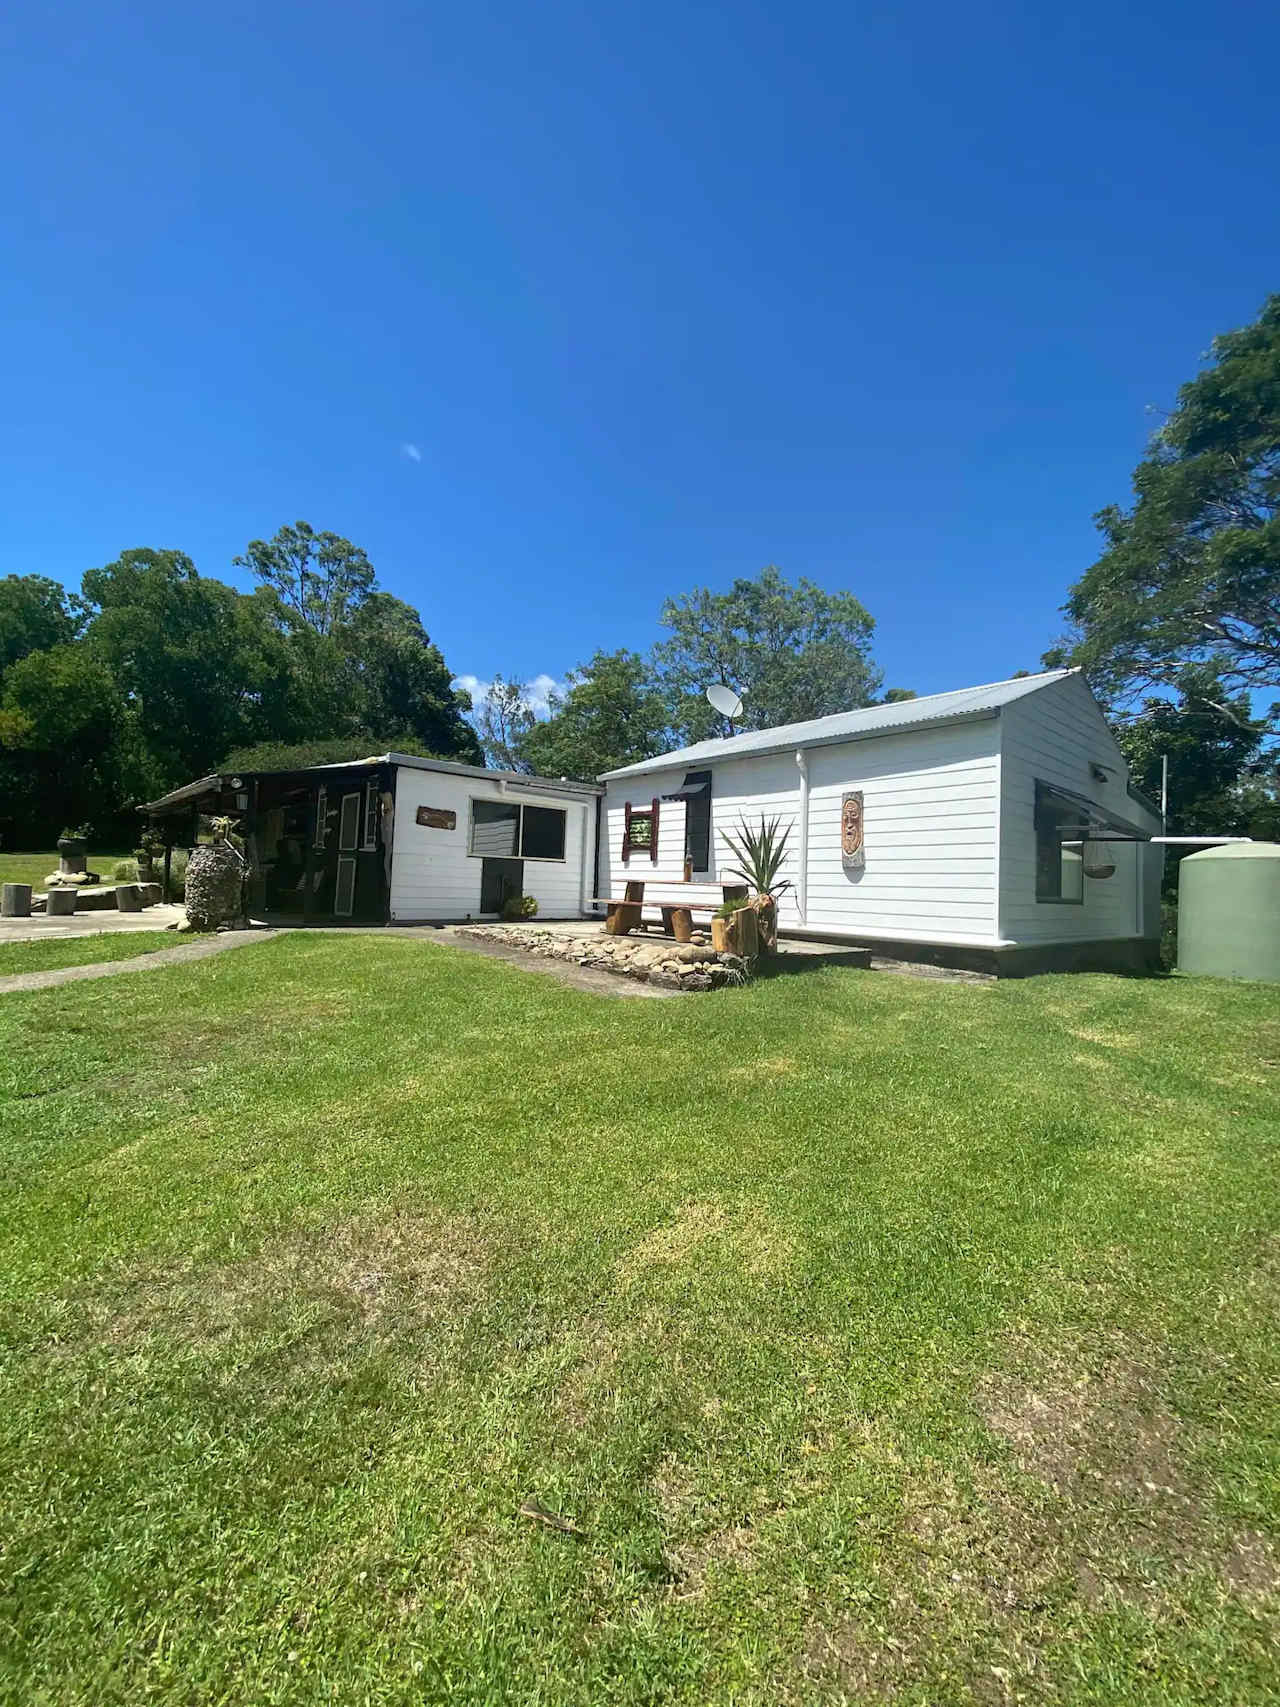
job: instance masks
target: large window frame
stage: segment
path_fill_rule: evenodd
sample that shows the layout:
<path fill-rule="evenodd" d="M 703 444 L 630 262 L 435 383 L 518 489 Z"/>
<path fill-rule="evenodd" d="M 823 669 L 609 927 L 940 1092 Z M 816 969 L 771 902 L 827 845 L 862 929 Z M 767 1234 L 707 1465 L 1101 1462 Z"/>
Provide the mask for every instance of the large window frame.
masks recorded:
<path fill-rule="evenodd" d="M 1062 905 L 1083 905 L 1085 898 L 1084 877 L 1083 834 L 1063 837 L 1062 829 L 1065 825 L 1080 833 L 1082 808 L 1053 790 L 1052 786 L 1037 780 L 1034 819 L 1035 845 L 1035 897 L 1037 904 Z"/>
<path fill-rule="evenodd" d="M 492 797 L 469 797 L 468 858 L 502 858 L 517 859 L 533 863 L 568 863 L 568 807 Z M 517 814 L 517 830 L 515 850 L 509 853 L 499 854 L 475 849 L 476 810 L 477 806 L 500 808 Z M 526 813 L 538 813 L 558 816 L 561 824 L 561 852 L 558 856 L 524 852 L 526 838 Z"/>

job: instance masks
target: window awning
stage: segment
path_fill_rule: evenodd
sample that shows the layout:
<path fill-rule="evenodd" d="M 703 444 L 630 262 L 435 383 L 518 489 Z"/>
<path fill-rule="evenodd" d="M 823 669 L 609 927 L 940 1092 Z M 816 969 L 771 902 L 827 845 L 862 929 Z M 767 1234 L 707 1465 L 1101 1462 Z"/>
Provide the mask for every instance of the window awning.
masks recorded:
<path fill-rule="evenodd" d="M 707 770 L 687 773 L 681 787 L 674 791 L 663 794 L 661 798 L 669 801 L 682 800 L 686 801 L 710 795 L 712 787 L 712 772 Z"/>
<path fill-rule="evenodd" d="M 1153 832 L 1141 828 L 1120 817 L 1106 807 L 1070 790 L 1038 780 L 1036 784 L 1036 806 L 1038 814 L 1042 806 L 1056 808 L 1056 815 L 1068 812 L 1074 815 L 1070 818 L 1059 817 L 1055 828 L 1063 841 L 1085 840 L 1123 842 L 1149 842 Z"/>

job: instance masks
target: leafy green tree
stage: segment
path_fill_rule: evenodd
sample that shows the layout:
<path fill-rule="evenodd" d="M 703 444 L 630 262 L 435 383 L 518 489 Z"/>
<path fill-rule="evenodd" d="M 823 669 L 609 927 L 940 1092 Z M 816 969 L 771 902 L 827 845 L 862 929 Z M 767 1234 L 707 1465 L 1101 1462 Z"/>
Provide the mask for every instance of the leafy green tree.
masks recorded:
<path fill-rule="evenodd" d="M 376 588 L 375 571 L 364 550 L 332 532 L 315 530 L 302 520 L 280 528 L 270 541 L 253 540 L 233 563 L 249 570 L 265 586 L 274 591 L 289 624 L 306 626 L 321 636 L 330 635 L 353 615 Z"/>
<path fill-rule="evenodd" d="M 529 771 L 531 767 L 523 752 L 523 744 L 536 722 L 523 685 L 516 678 L 506 679 L 498 673 L 475 710 L 475 725 L 486 761 L 493 768 L 515 771 Z"/>
<path fill-rule="evenodd" d="M 666 698 L 654 679 L 648 660 L 626 649 L 610 653 L 597 651 L 588 663 L 569 673 L 566 694 L 551 697 L 549 718 L 533 723 L 519 739 L 520 758 L 537 774 L 592 780 L 604 771 L 660 754 L 671 746 Z"/>
<path fill-rule="evenodd" d="M 1268 793 L 1275 789 L 1275 763 L 1264 754 L 1265 725 L 1251 718 L 1247 698 L 1232 700 L 1220 683 L 1205 682 L 1175 701 L 1149 697 L 1138 716 L 1117 724 L 1114 732 L 1136 783 L 1154 799 L 1159 799 L 1164 759 L 1168 761 L 1169 791 L 1168 832 L 1173 835 L 1262 834 L 1257 820 L 1266 813 Z M 1227 700 L 1231 715 L 1225 718 L 1216 707 Z"/>
<path fill-rule="evenodd" d="M 142 548 L 125 551 L 114 562 L 84 574 L 83 595 L 92 612 L 82 644 L 109 672 L 128 711 L 134 749 L 141 755 L 142 789 L 156 794 L 202 773 L 228 748 L 271 734 L 288 718 L 288 662 L 284 642 L 252 600 L 219 581 L 202 577 L 184 552 Z"/>
<path fill-rule="evenodd" d="M 393 734 L 413 752 L 477 764 L 483 763 L 482 745 L 463 713 L 470 709 L 470 697 L 453 690 L 451 674 L 439 650 L 430 640 L 416 609 L 387 593 L 374 590 L 363 601 L 340 634 L 353 672 L 359 715 L 364 727 L 374 734 Z"/>
<path fill-rule="evenodd" d="M 725 723 L 704 699 L 706 686 L 720 681 L 744 697 L 744 713 L 737 726 L 750 730 L 817 717 L 870 704 L 882 680 L 869 655 L 874 621 L 851 592 L 828 593 L 806 578 L 792 586 L 775 566 L 767 566 L 754 580 L 738 579 L 725 594 L 701 588 L 664 604 L 660 619 L 671 635 L 654 648 L 654 662 L 670 701 L 673 730 L 683 740 L 696 741 L 724 731 Z"/>
<path fill-rule="evenodd" d="M 77 631 L 77 617 L 61 584 L 47 577 L 36 575 L 20 576 L 12 574 L 0 579 L 0 676 L 11 665 L 32 652 L 45 650 L 72 641 Z"/>
<path fill-rule="evenodd" d="M 126 713 L 110 670 L 81 643 L 67 643 L 26 655 L 6 671 L 0 710 L 0 776 L 5 786 L 1 814 L 7 846 L 47 847 L 65 825 L 91 820 L 101 829 L 117 825 L 121 817 L 119 750 Z"/>
<path fill-rule="evenodd" d="M 1068 659 L 1084 667 L 1103 699 L 1131 705 L 1153 690 L 1181 693 L 1231 722 L 1241 719 L 1240 700 L 1280 688 L 1280 294 L 1269 299 L 1255 323 L 1214 340 L 1211 365 L 1181 389 L 1175 409 L 1158 432 L 1133 477 L 1135 500 L 1131 508 L 1107 507 L 1096 518 L 1107 548 L 1072 589 L 1065 609 L 1073 626 Z M 1223 696 L 1212 703 L 1203 697 L 1211 683 L 1221 686 Z M 1268 721 L 1275 729 L 1280 707 L 1272 705 Z"/>

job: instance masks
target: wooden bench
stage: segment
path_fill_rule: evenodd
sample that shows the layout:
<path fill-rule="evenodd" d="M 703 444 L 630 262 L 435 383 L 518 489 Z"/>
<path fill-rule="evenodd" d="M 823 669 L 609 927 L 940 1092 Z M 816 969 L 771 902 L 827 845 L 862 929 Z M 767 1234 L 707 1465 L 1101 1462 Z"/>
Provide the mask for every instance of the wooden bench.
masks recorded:
<path fill-rule="evenodd" d="M 643 910 L 646 906 L 659 911 L 663 930 L 680 942 L 687 942 L 691 936 L 694 913 L 711 917 L 720 903 L 715 901 L 664 897 L 645 900 L 645 880 L 628 880 L 623 897 L 592 897 L 591 905 L 603 905 L 606 909 L 605 929 L 609 935 L 624 935 L 635 929 L 645 929 L 654 921 L 644 919 Z M 738 883 L 724 883 L 716 885 L 707 884 L 700 887 L 718 889 L 724 900 L 748 897 L 747 885 Z M 681 885 L 673 883 L 659 886 L 677 890 Z"/>

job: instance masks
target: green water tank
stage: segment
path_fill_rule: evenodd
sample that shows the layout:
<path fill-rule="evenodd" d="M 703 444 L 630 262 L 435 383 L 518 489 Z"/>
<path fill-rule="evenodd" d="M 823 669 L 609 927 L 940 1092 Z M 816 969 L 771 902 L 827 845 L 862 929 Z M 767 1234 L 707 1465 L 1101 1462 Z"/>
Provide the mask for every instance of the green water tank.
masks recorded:
<path fill-rule="evenodd" d="M 1178 969 L 1188 974 L 1280 982 L 1280 845 L 1263 841 L 1216 846 L 1182 859 L 1179 875 L 1178 942 Z"/>

